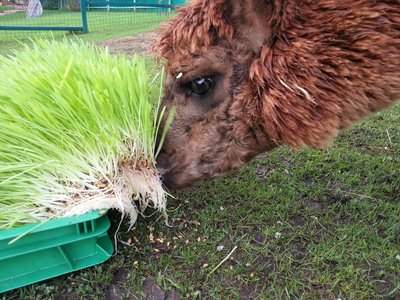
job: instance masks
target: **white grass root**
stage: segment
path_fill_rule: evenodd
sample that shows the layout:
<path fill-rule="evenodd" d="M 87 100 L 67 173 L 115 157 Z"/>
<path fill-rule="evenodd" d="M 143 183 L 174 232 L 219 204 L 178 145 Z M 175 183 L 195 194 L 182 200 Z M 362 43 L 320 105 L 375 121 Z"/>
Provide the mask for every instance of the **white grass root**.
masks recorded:
<path fill-rule="evenodd" d="M 115 176 L 116 180 L 112 185 L 112 188 L 99 193 L 91 197 L 83 197 L 77 202 L 62 209 L 63 211 L 62 216 L 79 215 L 99 208 L 108 209 L 117 209 L 124 215 L 129 216 L 131 227 L 136 221 L 138 215 L 143 213 L 147 207 L 151 207 L 165 214 L 166 206 L 166 194 L 159 179 L 154 170 L 145 169 L 135 170 L 128 166 L 123 169 L 119 175 Z"/>

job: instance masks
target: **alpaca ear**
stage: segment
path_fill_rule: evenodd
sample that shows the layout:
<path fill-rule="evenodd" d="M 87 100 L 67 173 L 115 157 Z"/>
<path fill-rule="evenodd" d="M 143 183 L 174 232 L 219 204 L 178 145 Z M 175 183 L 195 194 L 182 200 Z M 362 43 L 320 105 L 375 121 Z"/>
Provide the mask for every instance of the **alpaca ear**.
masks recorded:
<path fill-rule="evenodd" d="M 260 51 L 261 47 L 266 44 L 272 44 L 279 31 L 281 20 L 281 15 L 283 8 L 283 0 L 233 0 L 231 3 L 231 8 L 232 18 L 234 21 L 235 31 L 243 36 L 243 38 L 248 39 L 253 48 L 256 53 Z"/>

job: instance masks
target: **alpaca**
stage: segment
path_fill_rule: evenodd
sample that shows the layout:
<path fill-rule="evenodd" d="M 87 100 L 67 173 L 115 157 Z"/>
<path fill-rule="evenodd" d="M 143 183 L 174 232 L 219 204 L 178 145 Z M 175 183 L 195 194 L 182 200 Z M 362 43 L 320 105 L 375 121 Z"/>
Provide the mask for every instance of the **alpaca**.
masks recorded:
<path fill-rule="evenodd" d="M 165 61 L 166 70 L 163 103 L 169 111 L 176 108 L 175 116 L 158 160 L 159 168 L 164 174 L 166 185 L 175 188 L 185 187 L 201 179 L 214 178 L 242 165 L 257 155 L 284 144 L 294 147 L 309 146 L 317 148 L 324 147 L 332 141 L 339 131 L 377 111 L 387 108 L 400 99 L 400 0 L 195 0 L 190 6 L 182 8 L 179 14 L 166 25 L 154 49 L 159 58 Z"/>

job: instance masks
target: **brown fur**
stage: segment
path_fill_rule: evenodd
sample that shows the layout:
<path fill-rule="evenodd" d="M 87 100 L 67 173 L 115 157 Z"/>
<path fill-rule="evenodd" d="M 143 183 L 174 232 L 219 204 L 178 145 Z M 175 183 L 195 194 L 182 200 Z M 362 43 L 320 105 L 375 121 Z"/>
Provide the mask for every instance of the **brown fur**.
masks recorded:
<path fill-rule="evenodd" d="M 165 84 L 165 94 L 163 102 L 167 108 L 177 107 L 176 115 L 159 159 L 160 168 L 165 169 L 166 184 L 174 187 L 183 187 L 203 178 L 213 178 L 241 165 L 258 154 L 285 143 L 296 148 L 305 145 L 322 148 L 335 137 L 338 131 L 374 112 L 388 107 L 400 98 L 400 0 L 352 0 L 212 0 L 196 0 L 189 7 L 183 8 L 177 17 L 169 22 L 155 48 L 159 57 L 166 59 L 167 78 Z M 202 76 L 214 76 L 216 82 L 213 90 L 203 96 L 185 94 L 187 83 Z M 176 79 L 180 71 L 184 76 Z"/>

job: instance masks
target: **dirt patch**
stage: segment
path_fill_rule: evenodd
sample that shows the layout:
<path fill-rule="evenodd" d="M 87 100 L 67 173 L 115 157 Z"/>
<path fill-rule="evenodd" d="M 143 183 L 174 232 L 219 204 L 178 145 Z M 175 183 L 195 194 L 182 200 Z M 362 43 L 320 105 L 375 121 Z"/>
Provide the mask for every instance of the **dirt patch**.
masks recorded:
<path fill-rule="evenodd" d="M 323 209 L 324 208 L 324 204 L 320 201 L 314 200 L 307 200 L 306 199 L 305 204 L 308 208 L 312 210 L 319 211 Z"/>
<path fill-rule="evenodd" d="M 118 269 L 113 275 L 110 285 L 105 292 L 105 299 L 108 300 L 116 300 L 125 298 L 127 291 L 126 289 L 122 287 L 123 283 L 128 279 L 129 275 L 129 271 L 125 269 Z"/>
<path fill-rule="evenodd" d="M 266 237 L 263 233 L 259 232 L 255 234 L 251 242 L 253 244 L 257 246 L 261 246 L 265 244 L 266 238 Z"/>
<path fill-rule="evenodd" d="M 142 290 L 144 291 L 145 295 L 145 299 L 152 300 L 150 299 L 157 300 L 164 300 L 166 296 L 165 292 L 158 286 L 154 278 L 148 277 L 150 278 L 146 278 L 142 286 Z"/>
<path fill-rule="evenodd" d="M 97 44 L 99 46 L 108 48 L 111 53 L 116 54 L 124 54 L 129 56 L 133 56 L 134 54 L 138 54 L 151 55 L 153 46 L 156 42 L 158 38 L 158 33 L 153 31 L 149 32 L 146 32 L 138 34 L 134 36 L 128 36 L 112 40 L 104 41 Z"/>
<path fill-rule="evenodd" d="M 306 221 L 304 217 L 300 215 L 294 215 L 290 217 L 290 220 L 292 224 L 296 227 L 301 227 L 305 225 L 306 223 Z"/>

